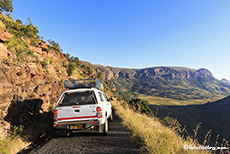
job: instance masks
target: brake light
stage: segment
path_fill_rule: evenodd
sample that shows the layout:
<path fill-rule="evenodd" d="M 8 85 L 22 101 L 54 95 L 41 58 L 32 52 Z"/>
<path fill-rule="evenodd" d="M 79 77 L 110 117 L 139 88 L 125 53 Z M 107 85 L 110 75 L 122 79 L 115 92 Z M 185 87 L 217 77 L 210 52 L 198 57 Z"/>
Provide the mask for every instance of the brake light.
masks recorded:
<path fill-rule="evenodd" d="M 98 118 L 102 118 L 103 114 L 102 116 L 102 108 L 101 107 L 97 107 L 97 116 Z"/>
<path fill-rule="evenodd" d="M 54 119 L 53 117 L 54 121 L 57 121 L 57 110 L 54 110 Z"/>
<path fill-rule="evenodd" d="M 102 111 L 101 107 L 97 107 L 97 111 Z"/>

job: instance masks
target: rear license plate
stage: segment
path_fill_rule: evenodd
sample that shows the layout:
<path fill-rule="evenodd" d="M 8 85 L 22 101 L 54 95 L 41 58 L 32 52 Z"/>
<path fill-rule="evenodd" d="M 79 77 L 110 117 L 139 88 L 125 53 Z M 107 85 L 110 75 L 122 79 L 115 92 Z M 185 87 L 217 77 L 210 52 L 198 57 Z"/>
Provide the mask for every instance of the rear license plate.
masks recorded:
<path fill-rule="evenodd" d="M 79 124 L 81 125 L 72 125 L 71 124 L 70 129 L 79 129 L 83 128 L 83 124 Z"/>

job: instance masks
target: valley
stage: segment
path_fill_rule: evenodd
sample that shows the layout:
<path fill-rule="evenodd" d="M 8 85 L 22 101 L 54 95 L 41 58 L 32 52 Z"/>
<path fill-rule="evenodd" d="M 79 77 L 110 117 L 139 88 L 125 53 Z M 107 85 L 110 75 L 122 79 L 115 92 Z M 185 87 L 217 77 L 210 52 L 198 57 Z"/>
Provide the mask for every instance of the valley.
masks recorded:
<path fill-rule="evenodd" d="M 210 141 L 210 145 L 215 145 L 216 139 L 217 141 L 217 136 L 219 136 L 218 143 L 222 143 L 223 139 L 230 140 L 229 130 L 230 124 L 229 126 L 229 121 L 230 113 L 229 115 L 230 103 L 230 98 L 229 96 L 222 99 L 215 101 L 211 102 L 207 102 L 199 104 L 187 105 L 155 105 L 151 103 L 150 107 L 153 111 L 155 116 L 162 118 L 168 116 L 172 117 L 178 120 L 182 126 L 182 128 L 186 128 L 186 129 L 189 134 L 189 135 L 194 137 L 194 131 L 199 123 L 200 125 L 198 132 L 198 140 L 199 140 L 201 144 L 205 139 L 205 135 L 210 131 L 211 131 Z M 186 135 L 188 134 L 183 134 Z"/>

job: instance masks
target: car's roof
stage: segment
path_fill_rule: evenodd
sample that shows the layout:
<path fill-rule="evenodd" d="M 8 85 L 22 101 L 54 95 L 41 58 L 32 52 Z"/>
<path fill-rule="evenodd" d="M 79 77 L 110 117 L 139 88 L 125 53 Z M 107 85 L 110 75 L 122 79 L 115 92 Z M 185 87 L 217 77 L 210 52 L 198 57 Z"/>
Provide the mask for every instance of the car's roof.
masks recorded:
<path fill-rule="evenodd" d="M 75 89 L 72 89 L 64 91 L 63 93 L 68 93 L 82 91 L 98 91 L 102 92 L 102 91 L 96 88 L 79 88 Z"/>

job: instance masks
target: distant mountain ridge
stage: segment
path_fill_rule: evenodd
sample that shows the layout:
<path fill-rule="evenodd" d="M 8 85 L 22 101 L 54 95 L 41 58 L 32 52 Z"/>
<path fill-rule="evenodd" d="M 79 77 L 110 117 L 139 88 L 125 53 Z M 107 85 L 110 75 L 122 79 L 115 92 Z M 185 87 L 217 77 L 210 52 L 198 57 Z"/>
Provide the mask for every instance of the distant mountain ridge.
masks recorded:
<path fill-rule="evenodd" d="M 224 78 L 220 80 L 222 83 L 226 83 L 224 84 L 230 85 L 230 81 Z"/>
<path fill-rule="evenodd" d="M 96 70 L 104 74 L 103 78 L 108 82 L 110 86 L 120 94 L 126 97 L 136 97 L 140 94 L 144 94 L 154 96 L 171 98 L 178 99 L 200 99 L 214 97 L 218 95 L 222 95 L 226 96 L 230 94 L 230 86 L 223 83 L 214 77 L 210 71 L 204 68 L 199 69 L 197 70 L 189 68 L 183 67 L 155 67 L 140 69 L 129 69 L 123 68 L 107 67 L 99 65 L 92 65 Z"/>

